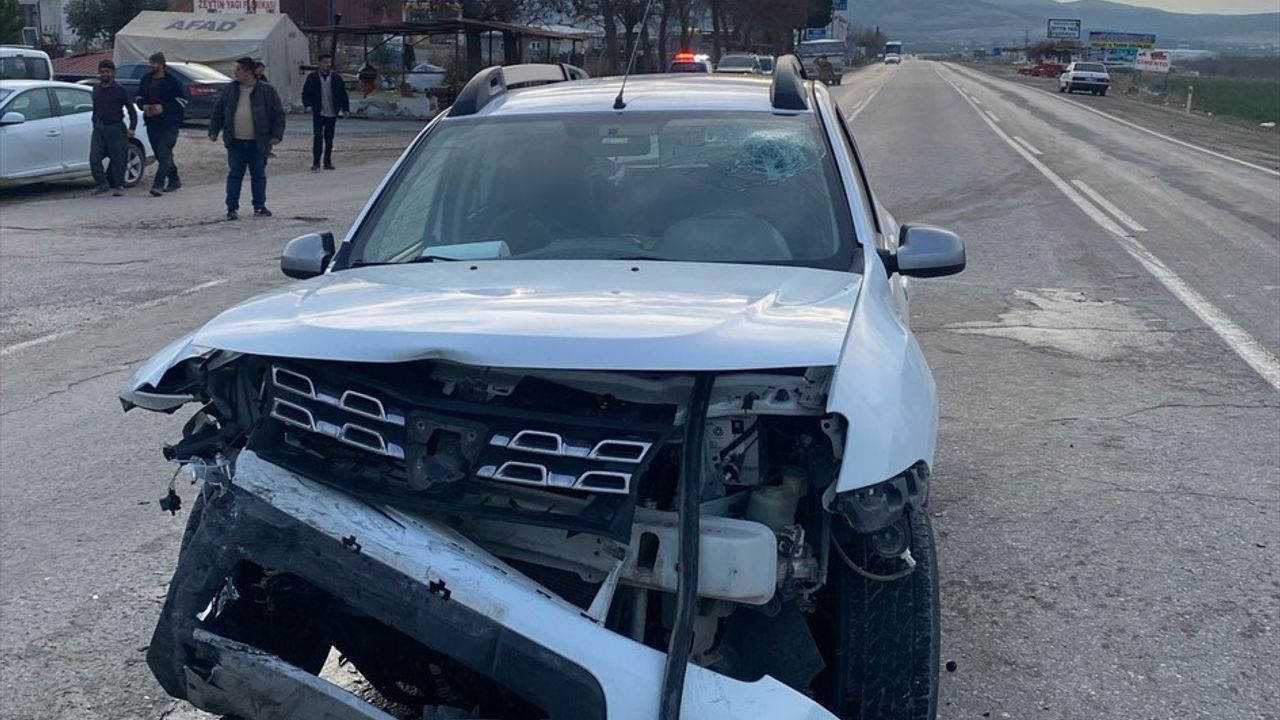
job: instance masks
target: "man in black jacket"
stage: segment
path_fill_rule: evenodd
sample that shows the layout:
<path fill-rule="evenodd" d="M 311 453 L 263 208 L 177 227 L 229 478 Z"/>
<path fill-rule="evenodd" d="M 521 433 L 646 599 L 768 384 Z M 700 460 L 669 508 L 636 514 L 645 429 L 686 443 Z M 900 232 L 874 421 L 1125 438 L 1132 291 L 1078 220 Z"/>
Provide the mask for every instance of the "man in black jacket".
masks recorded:
<path fill-rule="evenodd" d="M 283 140 L 286 116 L 280 96 L 272 85 L 255 80 L 255 59 L 244 57 L 237 60 L 235 71 L 236 82 L 226 86 L 218 97 L 210 120 L 209 139 L 215 142 L 221 132 L 228 154 L 229 169 L 226 187 L 227 220 L 237 219 L 241 189 L 246 167 L 251 175 L 251 196 L 255 216 L 270 217 L 271 213 L 266 206 L 266 160 L 271 147 Z"/>
<path fill-rule="evenodd" d="M 331 71 L 332 57 L 328 54 L 321 54 L 318 59 L 318 68 L 307 76 L 302 92 L 302 104 L 313 114 L 313 158 L 312 171 L 319 171 L 323 152 L 324 170 L 333 170 L 332 153 L 336 119 L 350 111 L 349 100 L 342 77 Z"/>
<path fill-rule="evenodd" d="M 181 185 L 173 153 L 184 118 L 186 99 L 182 85 L 172 74 L 167 72 L 166 59 L 163 53 L 158 52 L 151 55 L 149 59 L 150 72 L 141 78 L 136 103 L 142 110 L 148 134 L 157 162 L 155 180 L 149 194 L 156 196 L 179 189 Z"/>

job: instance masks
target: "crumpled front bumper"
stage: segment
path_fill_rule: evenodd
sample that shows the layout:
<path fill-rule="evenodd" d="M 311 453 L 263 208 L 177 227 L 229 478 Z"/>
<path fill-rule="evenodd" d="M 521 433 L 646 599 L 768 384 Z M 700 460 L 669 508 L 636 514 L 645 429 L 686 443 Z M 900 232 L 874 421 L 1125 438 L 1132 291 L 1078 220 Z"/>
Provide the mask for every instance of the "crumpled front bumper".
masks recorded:
<path fill-rule="evenodd" d="M 440 525 L 385 507 L 374 507 L 354 497 L 296 475 L 245 451 L 238 457 L 235 481 L 210 495 L 200 523 L 181 558 L 148 653 L 148 663 L 167 692 L 213 712 L 238 714 L 253 720 L 306 717 L 363 720 L 387 720 L 387 715 L 340 689 L 260 651 L 208 633 L 197 620 L 240 560 L 295 574 L 343 602 L 350 610 L 373 618 L 491 678 L 546 709 L 551 718 L 649 720 L 657 718 L 665 655 L 606 629 L 460 535 Z M 834 716 L 806 697 L 770 677 L 748 684 L 690 664 L 684 688 L 681 718 L 704 720 L 834 720 Z"/>

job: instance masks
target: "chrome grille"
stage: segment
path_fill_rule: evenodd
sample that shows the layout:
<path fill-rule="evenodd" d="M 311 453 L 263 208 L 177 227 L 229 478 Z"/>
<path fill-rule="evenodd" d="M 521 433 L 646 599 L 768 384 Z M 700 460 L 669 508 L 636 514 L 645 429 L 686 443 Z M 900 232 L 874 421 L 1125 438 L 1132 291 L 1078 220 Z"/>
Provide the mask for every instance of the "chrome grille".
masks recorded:
<path fill-rule="evenodd" d="M 567 441 L 558 433 L 535 430 L 522 430 L 513 435 L 495 434 L 489 442 L 493 446 L 530 453 L 604 461 L 637 464 L 642 462 L 652 446 L 650 442 L 630 440 L 618 440 L 608 439 L 597 442 L 594 446 L 574 443 Z"/>
<path fill-rule="evenodd" d="M 353 422 L 335 423 L 317 419 L 314 412 L 300 403 L 280 397 L 274 397 L 269 416 L 290 426 L 322 435 L 347 445 L 388 457 L 403 460 L 406 455 L 402 446 L 387 439 L 382 431 Z M 272 366 L 272 385 L 297 397 L 323 403 L 363 418 L 400 426 L 404 425 L 404 415 L 388 413 L 380 399 L 352 390 L 347 390 L 338 395 L 333 395 L 317 389 L 315 382 L 308 376 L 282 367 Z"/>
<path fill-rule="evenodd" d="M 483 466 L 475 473 L 481 478 L 524 485 L 560 489 L 570 489 L 610 494 L 629 495 L 632 475 L 628 473 L 604 470 L 589 470 L 577 476 L 553 472 L 544 465 L 519 461 L 507 461 L 500 466 L 490 465 Z"/>

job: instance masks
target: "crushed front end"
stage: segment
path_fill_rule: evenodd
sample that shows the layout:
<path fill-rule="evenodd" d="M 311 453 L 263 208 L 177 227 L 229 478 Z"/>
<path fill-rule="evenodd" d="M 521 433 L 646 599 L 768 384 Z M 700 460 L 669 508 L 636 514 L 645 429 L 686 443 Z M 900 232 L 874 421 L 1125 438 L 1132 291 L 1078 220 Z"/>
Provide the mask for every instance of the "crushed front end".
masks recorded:
<path fill-rule="evenodd" d="M 384 699 L 426 717 L 437 711 L 475 718 L 657 718 L 833 718 L 814 697 L 831 681 L 830 617 L 821 593 L 828 580 L 828 545 L 850 534 L 855 523 L 824 509 L 821 498 L 838 476 L 845 422 L 825 410 L 831 368 L 709 374 L 497 370 L 436 361 L 376 364 L 261 357 L 212 352 L 181 359 L 125 404 L 164 410 L 164 398 L 204 403 L 166 454 L 202 483 L 147 661 L 167 692 L 209 711 L 248 718 L 388 718 L 382 710 L 316 676 L 332 647 L 353 664 Z M 917 493 L 925 476 L 909 473 Z"/>

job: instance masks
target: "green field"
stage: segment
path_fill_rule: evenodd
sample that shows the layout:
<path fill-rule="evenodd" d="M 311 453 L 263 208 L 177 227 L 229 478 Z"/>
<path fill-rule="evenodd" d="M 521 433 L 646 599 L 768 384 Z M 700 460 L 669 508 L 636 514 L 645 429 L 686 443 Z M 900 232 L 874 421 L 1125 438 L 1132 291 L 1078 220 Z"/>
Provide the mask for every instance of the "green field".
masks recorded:
<path fill-rule="evenodd" d="M 1149 75 L 1135 81 L 1150 89 L 1159 89 L 1160 82 L 1164 82 L 1172 104 L 1184 104 L 1190 87 L 1194 86 L 1192 105 L 1194 110 L 1258 123 L 1269 122 L 1280 122 L 1280 81 L 1211 77 L 1193 77 L 1173 75 L 1164 80 L 1158 80 Z"/>

